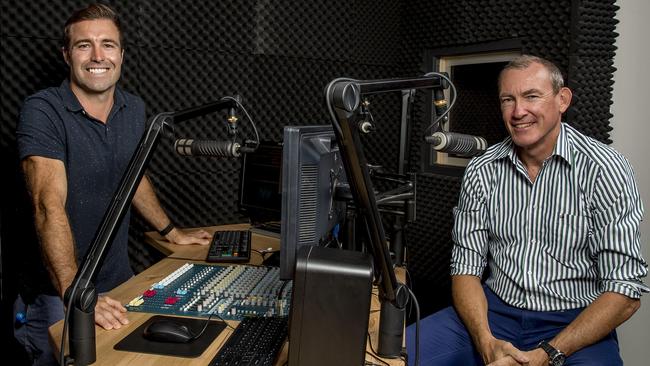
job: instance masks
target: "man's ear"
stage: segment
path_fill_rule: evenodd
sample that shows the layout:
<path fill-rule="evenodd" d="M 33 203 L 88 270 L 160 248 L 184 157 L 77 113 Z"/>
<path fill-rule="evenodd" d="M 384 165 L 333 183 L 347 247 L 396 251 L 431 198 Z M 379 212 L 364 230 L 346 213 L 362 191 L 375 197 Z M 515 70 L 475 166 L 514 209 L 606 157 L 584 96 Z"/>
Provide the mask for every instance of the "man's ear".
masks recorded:
<path fill-rule="evenodd" d="M 563 113 L 567 110 L 571 103 L 572 97 L 572 92 L 569 88 L 565 87 L 562 87 L 559 92 L 560 102 L 560 109 L 561 113 Z"/>
<path fill-rule="evenodd" d="M 64 48 L 66 47 L 61 47 L 61 51 L 63 55 L 64 60 L 69 67 L 70 65 L 69 58 L 68 49 Z"/>

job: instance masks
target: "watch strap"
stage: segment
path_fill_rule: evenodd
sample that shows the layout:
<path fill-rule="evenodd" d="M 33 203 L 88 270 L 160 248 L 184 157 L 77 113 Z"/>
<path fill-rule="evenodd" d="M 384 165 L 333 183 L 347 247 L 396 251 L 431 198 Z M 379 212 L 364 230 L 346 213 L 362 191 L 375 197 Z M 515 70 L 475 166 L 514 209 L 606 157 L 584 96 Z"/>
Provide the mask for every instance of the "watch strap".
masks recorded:
<path fill-rule="evenodd" d="M 166 227 L 158 231 L 159 234 L 164 237 L 165 236 L 175 228 L 175 226 L 170 222 Z"/>
<path fill-rule="evenodd" d="M 560 366 L 564 364 L 565 357 L 564 353 L 552 346 L 546 341 L 544 340 L 539 343 L 538 347 L 543 349 L 547 354 L 549 358 L 549 365 L 554 366 Z"/>

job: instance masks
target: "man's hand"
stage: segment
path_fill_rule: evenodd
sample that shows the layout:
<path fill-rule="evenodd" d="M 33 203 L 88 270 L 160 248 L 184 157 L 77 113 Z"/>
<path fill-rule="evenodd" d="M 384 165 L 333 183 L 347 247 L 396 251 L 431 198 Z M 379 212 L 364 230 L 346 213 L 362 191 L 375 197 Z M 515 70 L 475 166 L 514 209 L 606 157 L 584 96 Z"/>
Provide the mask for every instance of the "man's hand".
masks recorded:
<path fill-rule="evenodd" d="M 528 365 L 529 360 L 530 360 L 526 352 L 521 351 L 508 342 L 492 337 L 492 339 L 486 343 L 481 345 L 480 351 L 484 361 L 488 366 L 503 366 Z"/>
<path fill-rule="evenodd" d="M 537 348 L 530 351 L 523 353 L 528 357 L 529 361 L 527 365 L 530 366 L 549 366 L 549 360 L 548 356 L 544 350 L 540 348 Z"/>
<path fill-rule="evenodd" d="M 189 230 L 185 231 L 175 228 L 164 237 L 172 244 L 185 245 L 191 244 L 206 245 L 210 244 L 212 236 L 207 231 L 199 229 L 197 230 Z"/>
<path fill-rule="evenodd" d="M 507 342 L 503 342 L 510 345 L 513 349 L 517 350 L 515 353 L 507 355 L 488 364 L 488 366 L 507 366 L 511 365 L 516 366 L 520 365 L 531 366 L 547 366 L 549 362 L 547 354 L 541 349 L 537 348 L 527 352 L 522 352 L 518 350 L 513 346 Z M 519 357 L 516 360 L 515 357 Z M 527 358 L 527 362 L 522 360 L 526 360 Z M 517 356 L 513 356 L 516 354 Z"/>
<path fill-rule="evenodd" d="M 127 309 L 118 301 L 105 296 L 99 296 L 98 301 L 95 307 L 95 322 L 106 330 L 117 329 L 129 323 L 128 319 L 126 315 Z"/>

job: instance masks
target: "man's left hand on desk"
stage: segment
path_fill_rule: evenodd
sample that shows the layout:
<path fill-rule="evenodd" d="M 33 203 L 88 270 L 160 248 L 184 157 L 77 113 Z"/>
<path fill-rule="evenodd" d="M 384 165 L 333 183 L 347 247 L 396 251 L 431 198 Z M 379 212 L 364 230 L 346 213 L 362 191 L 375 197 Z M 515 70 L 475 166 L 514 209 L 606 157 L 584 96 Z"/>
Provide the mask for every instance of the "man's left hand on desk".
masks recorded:
<path fill-rule="evenodd" d="M 171 232 L 168 233 L 165 237 L 170 243 L 180 245 L 189 245 L 191 244 L 206 245 L 210 244 L 210 241 L 212 237 L 208 232 L 202 229 L 182 230 L 178 228 L 174 228 Z"/>

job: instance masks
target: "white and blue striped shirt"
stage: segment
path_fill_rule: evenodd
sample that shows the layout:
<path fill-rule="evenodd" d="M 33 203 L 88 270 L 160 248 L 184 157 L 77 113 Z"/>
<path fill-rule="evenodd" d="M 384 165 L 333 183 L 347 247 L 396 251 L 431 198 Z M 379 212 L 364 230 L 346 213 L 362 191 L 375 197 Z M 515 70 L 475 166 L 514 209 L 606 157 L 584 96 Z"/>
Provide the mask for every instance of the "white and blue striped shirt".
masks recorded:
<path fill-rule="evenodd" d="M 580 133 L 563 122 L 561 131 L 552 155 L 546 159 L 534 183 L 530 181 L 525 167 L 517 156 L 511 138 L 492 146 L 485 154 L 472 160 L 466 169 L 458 204 L 454 209 L 455 223 L 452 235 L 454 242 L 452 254 L 451 274 L 481 276 L 487 264 L 490 271 L 486 284 L 505 302 L 516 307 L 540 311 L 559 311 L 587 306 L 603 292 L 610 291 L 638 299 L 641 295 L 640 286 L 635 285 L 647 274 L 647 265 L 641 255 L 639 225 L 643 215 L 643 207 L 630 164 L 623 156 L 611 148 Z"/>

